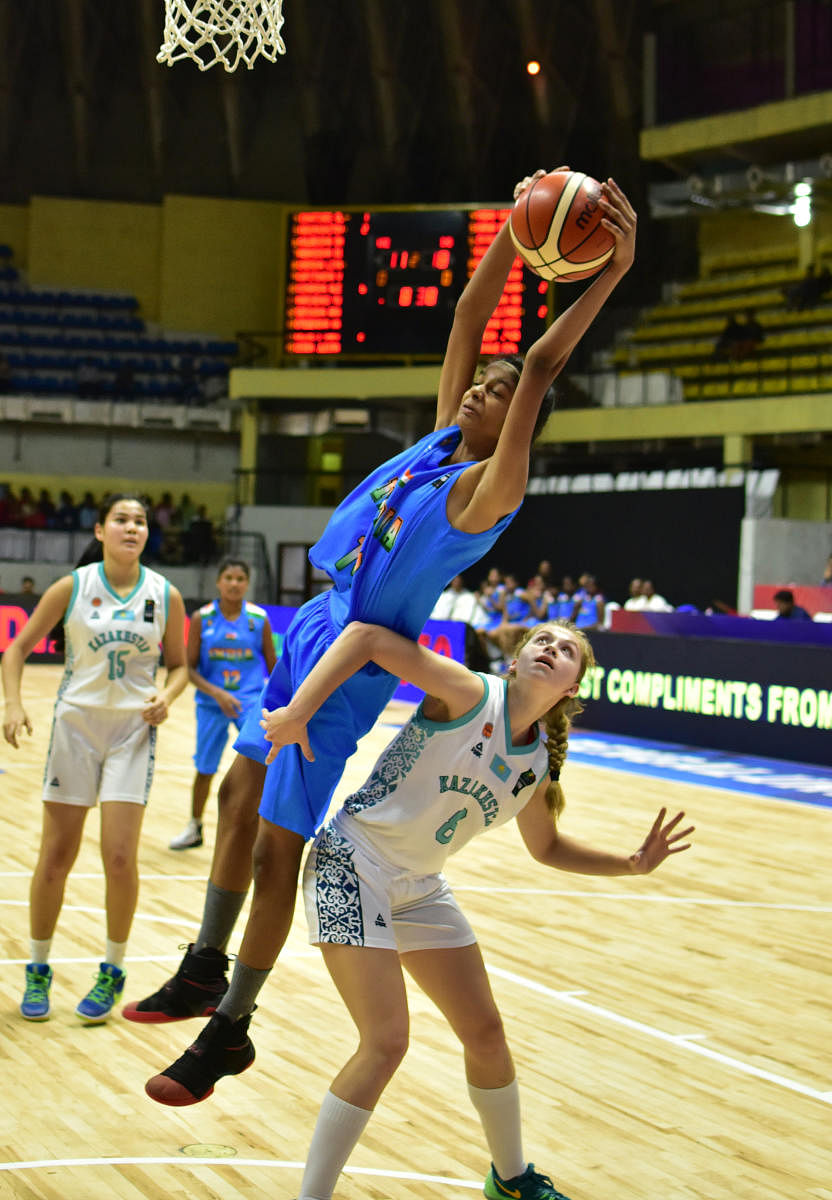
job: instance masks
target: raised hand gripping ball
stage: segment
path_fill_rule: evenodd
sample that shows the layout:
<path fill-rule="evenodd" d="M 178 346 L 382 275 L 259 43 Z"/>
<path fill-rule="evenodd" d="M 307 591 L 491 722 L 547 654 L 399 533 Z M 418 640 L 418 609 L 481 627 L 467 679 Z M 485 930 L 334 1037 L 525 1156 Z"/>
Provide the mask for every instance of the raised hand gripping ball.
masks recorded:
<path fill-rule="evenodd" d="M 604 215 L 600 205 L 601 185 L 593 178 L 583 173 L 570 171 L 553 171 L 534 180 L 517 198 L 510 219 L 510 232 L 516 249 L 527 265 L 543 279 L 569 282 L 587 278 L 599 271 L 610 259 L 615 248 L 615 238 L 600 222 Z"/>

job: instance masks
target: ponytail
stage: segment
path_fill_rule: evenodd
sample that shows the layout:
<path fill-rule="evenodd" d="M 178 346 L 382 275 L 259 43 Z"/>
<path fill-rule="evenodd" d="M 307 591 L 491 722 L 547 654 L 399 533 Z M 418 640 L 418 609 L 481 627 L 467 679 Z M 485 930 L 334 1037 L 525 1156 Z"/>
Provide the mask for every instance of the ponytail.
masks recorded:
<path fill-rule="evenodd" d="M 544 797 L 555 825 L 565 805 L 565 796 L 560 781 L 560 774 L 567 755 L 569 733 L 573 719 L 583 711 L 583 705 L 577 696 L 564 696 L 540 718 L 547 736 L 549 783 Z M 588 668 L 596 666 L 594 654 L 590 643 L 585 634 L 569 621 L 561 619 L 550 622 L 544 622 L 542 627 L 553 627 L 566 630 L 576 638 L 581 651 L 581 663 L 576 682 L 581 681 Z M 515 656 L 542 626 L 537 624 L 521 638 L 514 651 Z"/>

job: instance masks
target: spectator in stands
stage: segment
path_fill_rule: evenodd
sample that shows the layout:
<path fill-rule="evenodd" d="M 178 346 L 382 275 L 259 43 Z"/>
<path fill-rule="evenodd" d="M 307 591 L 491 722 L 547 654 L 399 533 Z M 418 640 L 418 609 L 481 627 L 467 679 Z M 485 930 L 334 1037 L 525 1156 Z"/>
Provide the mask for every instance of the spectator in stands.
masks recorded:
<path fill-rule="evenodd" d="M 431 613 L 431 619 L 461 621 L 474 626 L 484 623 L 485 615 L 480 606 L 476 593 L 466 587 L 462 575 L 457 575 L 451 581 L 447 588 L 440 594 Z"/>
<path fill-rule="evenodd" d="M 832 554 L 829 555 L 821 581 L 821 586 L 828 586 L 832 587 Z"/>
<path fill-rule="evenodd" d="M 756 317 L 755 311 L 749 307 L 745 313 L 745 321 L 738 324 L 733 357 L 739 359 L 754 355 L 765 338 L 763 329 Z"/>
<path fill-rule="evenodd" d="M 43 527 L 48 528 L 54 528 L 54 520 L 56 511 L 56 507 L 48 490 L 44 488 L 40 492 L 37 505 L 38 511 L 41 515 L 43 519 Z"/>
<path fill-rule="evenodd" d="M 20 595 L 36 597 L 34 578 L 28 575 L 22 576 L 20 591 Z"/>
<path fill-rule="evenodd" d="M 196 514 L 196 506 L 191 499 L 188 493 L 183 493 L 173 515 L 173 523 L 178 527 L 183 530 L 187 529 Z"/>
<path fill-rule="evenodd" d="M 624 605 L 624 609 L 630 611 L 643 609 L 645 607 L 643 593 L 643 580 L 639 578 L 633 578 L 630 583 L 629 588 L 629 597 Z"/>
<path fill-rule="evenodd" d="M 733 313 L 727 318 L 726 323 L 716 342 L 714 349 L 714 357 L 721 360 L 730 359 L 736 357 L 736 347 L 742 335 L 742 327 Z"/>
<path fill-rule="evenodd" d="M 600 590 L 595 576 L 589 573 L 584 573 L 579 578 L 579 588 L 573 599 L 573 607 L 572 620 L 577 627 L 585 630 L 590 629 L 603 629 L 604 623 L 605 599 Z"/>
<path fill-rule="evenodd" d="M 85 492 L 77 513 L 77 526 L 79 530 L 91 532 L 93 530 L 98 518 L 98 507 L 90 491 Z"/>
<path fill-rule="evenodd" d="M 530 586 L 534 578 L 540 578 L 543 582 L 544 589 L 552 590 L 555 586 L 552 566 L 549 560 L 544 559 L 539 562 L 535 576 L 529 582 Z"/>
<path fill-rule="evenodd" d="M 28 486 L 24 486 L 21 490 L 17 524 L 25 528 L 36 528 L 40 527 L 40 520 L 37 503 Z"/>
<path fill-rule="evenodd" d="M 0 395 L 9 394 L 12 390 L 11 367 L 4 353 L 0 350 Z"/>
<path fill-rule="evenodd" d="M 786 301 L 786 309 L 794 311 L 801 311 L 815 306 L 832 287 L 832 275 L 828 266 L 824 266 L 820 273 L 816 273 L 815 264 L 809 264 L 806 269 L 806 274 L 800 282 L 785 290 L 783 294 Z"/>
<path fill-rule="evenodd" d="M 53 527 L 60 530 L 71 531 L 78 528 L 78 511 L 73 502 L 71 494 L 65 490 L 60 492 L 58 504 L 53 519 Z"/>
<path fill-rule="evenodd" d="M 14 526 L 17 522 L 19 510 L 19 502 L 17 497 L 8 483 L 0 484 L 0 526 Z"/>
<path fill-rule="evenodd" d="M 673 606 L 662 596 L 656 593 L 653 584 L 651 580 L 645 579 L 642 585 L 642 596 L 644 600 L 643 608 L 652 611 L 673 611 Z"/>
<path fill-rule="evenodd" d="M 215 554 L 215 542 L 213 525 L 205 505 L 200 505 L 184 536 L 184 546 L 186 561 L 203 565 L 209 563 Z"/>
<path fill-rule="evenodd" d="M 577 590 L 577 585 L 573 577 L 569 575 L 563 575 L 559 589 L 553 589 L 548 592 L 548 606 L 545 620 L 553 621 L 559 619 L 571 620 L 574 609 L 574 597 Z"/>
<path fill-rule="evenodd" d="M 172 523 L 174 509 L 172 497 L 169 492 L 165 492 L 159 502 L 154 506 L 153 513 L 154 518 L 164 533 Z"/>
<path fill-rule="evenodd" d="M 811 621 L 812 617 L 806 609 L 796 604 L 793 592 L 789 589 L 781 589 L 775 593 L 773 598 L 777 609 L 777 616 L 775 620 L 787 619 L 792 620 Z"/>

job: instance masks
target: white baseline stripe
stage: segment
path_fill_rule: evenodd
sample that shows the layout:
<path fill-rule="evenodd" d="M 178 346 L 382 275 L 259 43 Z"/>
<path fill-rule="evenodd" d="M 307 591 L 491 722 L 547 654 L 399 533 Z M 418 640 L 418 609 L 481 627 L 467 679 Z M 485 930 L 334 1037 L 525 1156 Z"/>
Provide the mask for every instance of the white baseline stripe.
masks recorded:
<path fill-rule="evenodd" d="M 633 1031 L 684 1049 L 724 1065 L 737 1072 L 749 1075 L 827 1104 L 832 1104 L 832 1093 L 813 1088 L 704 1046 L 692 1039 L 700 1035 L 683 1034 L 675 1035 L 580 999 L 574 992 L 559 991 L 515 973 L 487 964 L 489 974 L 578 1009 L 594 1017 L 620 1025 Z"/>
<path fill-rule="evenodd" d="M 31 1170 L 46 1168 L 88 1166 L 153 1165 L 170 1165 L 194 1167 L 203 1166 L 252 1167 L 303 1170 L 306 1163 L 280 1160 L 252 1159 L 233 1157 L 201 1158 L 181 1156 L 168 1156 L 53 1159 L 0 1163 L 0 1171 Z M 343 1169 L 346 1174 L 431 1183 L 477 1191 L 482 1191 L 482 1181 L 455 1180 L 446 1176 L 348 1166 Z"/>

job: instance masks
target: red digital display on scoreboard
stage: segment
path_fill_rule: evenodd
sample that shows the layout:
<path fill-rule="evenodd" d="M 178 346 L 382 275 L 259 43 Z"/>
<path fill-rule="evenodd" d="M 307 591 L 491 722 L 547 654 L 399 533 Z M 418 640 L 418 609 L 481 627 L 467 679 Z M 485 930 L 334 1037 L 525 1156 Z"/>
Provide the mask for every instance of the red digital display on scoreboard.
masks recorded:
<path fill-rule="evenodd" d="M 357 355 L 442 356 L 457 299 L 509 212 L 508 208 L 472 210 L 406 210 L 385 212 L 303 211 L 290 214 L 289 260 L 285 310 L 285 351 L 289 356 Z M 529 345 L 545 329 L 547 284 L 522 266 L 517 258 L 498 308 L 486 329 L 483 354 L 511 353 Z"/>

